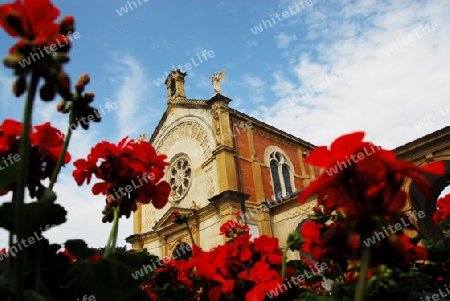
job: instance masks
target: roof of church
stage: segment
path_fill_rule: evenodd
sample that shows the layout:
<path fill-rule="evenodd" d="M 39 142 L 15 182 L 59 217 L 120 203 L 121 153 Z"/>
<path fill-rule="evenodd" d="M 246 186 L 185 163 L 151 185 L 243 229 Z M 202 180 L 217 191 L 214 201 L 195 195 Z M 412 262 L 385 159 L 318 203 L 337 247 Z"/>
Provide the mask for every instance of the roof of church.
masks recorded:
<path fill-rule="evenodd" d="M 428 148 L 431 141 L 435 144 L 439 142 L 447 143 L 450 139 L 450 126 L 447 126 L 438 130 L 416 139 L 403 145 L 396 147 L 393 151 L 399 156 L 405 154 L 414 149 L 415 151 L 423 146 L 424 148 Z"/>
<path fill-rule="evenodd" d="M 237 110 L 230 108 L 231 111 L 236 114 L 240 115 L 246 119 L 248 119 L 253 123 L 260 124 L 265 127 L 270 129 L 275 132 L 277 132 L 293 140 L 299 141 L 300 142 L 312 148 L 315 148 L 315 145 L 302 139 L 295 136 L 286 132 L 266 123 L 248 115 Z"/>

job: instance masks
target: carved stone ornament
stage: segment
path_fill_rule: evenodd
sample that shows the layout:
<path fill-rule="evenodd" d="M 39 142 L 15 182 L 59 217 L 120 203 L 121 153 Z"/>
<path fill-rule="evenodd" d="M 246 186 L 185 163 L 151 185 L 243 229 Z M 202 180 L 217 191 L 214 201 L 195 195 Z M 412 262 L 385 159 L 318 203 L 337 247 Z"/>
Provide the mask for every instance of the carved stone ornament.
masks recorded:
<path fill-rule="evenodd" d="M 290 209 L 282 213 L 275 216 L 274 217 L 273 222 L 277 222 L 285 220 L 288 220 L 295 217 L 298 217 L 312 211 L 313 207 L 318 205 L 316 200 L 295 207 Z"/>
<path fill-rule="evenodd" d="M 213 123 L 215 138 L 217 144 L 219 145 L 221 144 L 220 125 L 220 117 L 218 112 L 216 111 L 212 113 L 213 117 Z"/>
<path fill-rule="evenodd" d="M 215 188 L 213 174 L 212 167 L 209 167 L 206 171 L 206 179 L 207 183 L 206 187 L 207 191 L 207 198 L 208 198 L 212 197 L 215 193 Z"/>
<path fill-rule="evenodd" d="M 184 157 L 181 157 L 176 160 L 170 167 L 168 174 L 169 179 L 169 183 L 172 188 L 172 194 L 174 201 L 178 201 L 182 199 L 186 194 L 190 187 L 192 180 L 192 168 L 190 163 L 188 159 Z"/>
<path fill-rule="evenodd" d="M 196 140 L 200 147 L 206 159 L 212 155 L 211 144 L 209 141 L 207 134 L 203 127 L 196 123 L 192 122 L 186 122 L 178 125 L 165 136 L 160 139 L 160 141 L 156 147 L 158 153 L 167 153 L 167 151 L 173 144 L 181 139 L 186 138 L 190 138 Z"/>

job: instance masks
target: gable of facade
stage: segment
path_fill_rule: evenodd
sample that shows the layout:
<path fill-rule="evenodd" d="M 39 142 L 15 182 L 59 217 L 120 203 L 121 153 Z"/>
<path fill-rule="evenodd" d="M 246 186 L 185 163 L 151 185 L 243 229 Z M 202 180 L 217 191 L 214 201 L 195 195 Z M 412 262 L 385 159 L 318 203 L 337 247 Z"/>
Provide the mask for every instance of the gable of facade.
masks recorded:
<path fill-rule="evenodd" d="M 234 219 L 237 211 L 241 211 L 254 236 L 265 234 L 278 237 L 284 242 L 287 234 L 297 226 L 299 205 L 296 201 L 299 191 L 305 188 L 319 171 L 303 162 L 304 157 L 313 149 L 313 145 L 277 129 L 229 107 L 230 99 L 218 92 L 210 100 L 194 100 L 186 99 L 184 91 L 184 78 L 186 74 L 173 70 L 166 81 L 168 92 L 168 106 L 149 141 L 159 154 L 166 154 L 170 163 L 166 170 L 166 180 L 173 188 L 167 204 L 162 210 L 156 210 L 150 205 L 140 206 L 134 215 L 134 234 L 126 240 L 139 248 L 142 240 L 150 253 L 163 257 L 170 256 L 179 245 L 184 243 L 192 244 L 184 226 L 176 225 L 171 222 L 170 215 L 174 210 L 192 213 L 189 223 L 192 228 L 193 237 L 200 246 L 207 250 L 224 242 L 224 237 L 219 235 L 221 225 L 230 219 Z M 306 204 L 302 210 L 311 211 L 312 204 Z M 273 210 L 276 206 L 283 209 Z"/>

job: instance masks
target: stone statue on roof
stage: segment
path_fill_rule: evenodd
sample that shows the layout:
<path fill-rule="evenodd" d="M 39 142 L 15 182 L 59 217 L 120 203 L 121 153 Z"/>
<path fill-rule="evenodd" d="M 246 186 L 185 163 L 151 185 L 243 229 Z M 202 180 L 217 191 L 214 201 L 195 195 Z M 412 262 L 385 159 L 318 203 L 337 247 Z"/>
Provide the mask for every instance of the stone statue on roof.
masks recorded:
<path fill-rule="evenodd" d="M 222 92 L 220 86 L 220 81 L 222 81 L 225 77 L 225 71 L 223 68 L 218 75 L 215 71 L 213 74 L 212 79 L 212 83 L 214 90 L 216 93 L 217 94 L 222 94 Z"/>

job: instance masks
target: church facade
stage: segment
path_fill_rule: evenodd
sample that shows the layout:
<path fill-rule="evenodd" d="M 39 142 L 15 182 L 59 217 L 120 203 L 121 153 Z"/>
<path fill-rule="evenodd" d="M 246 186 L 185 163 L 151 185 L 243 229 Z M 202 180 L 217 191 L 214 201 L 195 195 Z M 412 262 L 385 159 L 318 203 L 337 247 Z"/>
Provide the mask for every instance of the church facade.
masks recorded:
<path fill-rule="evenodd" d="M 304 159 L 315 146 L 234 109 L 228 105 L 232 100 L 222 94 L 216 81 L 214 87 L 216 94 L 209 100 L 196 100 L 185 98 L 184 83 L 186 74 L 177 69 L 167 76 L 168 103 L 167 108 L 149 141 L 159 154 L 167 154 L 169 165 L 166 170 L 166 181 L 173 187 L 168 203 L 163 209 L 157 210 L 151 205 L 140 204 L 133 217 L 134 233 L 126 239 L 135 249 L 145 247 L 149 253 L 162 257 L 176 258 L 180 256 L 180 249 L 184 253 L 192 243 L 185 226 L 173 223 L 171 215 L 174 210 L 184 213 L 190 213 L 189 223 L 195 243 L 206 251 L 225 242 L 225 238 L 219 234 L 221 225 L 228 220 L 236 218 L 236 212 L 241 211 L 245 223 L 250 227 L 252 236 L 268 235 L 279 239 L 279 245 L 283 247 L 290 232 L 297 230 L 312 212 L 315 200 L 300 205 L 297 200 L 299 193 L 319 175 L 320 170 L 304 162 Z M 430 161 L 429 154 L 434 152 L 434 148 L 439 147 L 439 159 L 447 162 L 447 170 L 450 171 L 450 146 L 437 145 L 431 136 L 425 146 L 420 144 L 420 150 L 416 150 L 417 144 L 406 145 L 395 151 L 410 161 L 420 161 L 423 156 L 429 158 L 419 164 Z M 419 226 L 427 229 L 429 235 L 437 238 L 441 235 L 430 224 L 431 216 L 427 216 Z M 449 184 L 448 172 L 442 179 L 432 179 L 436 194 Z M 417 193 L 405 210 L 406 212 L 425 206 Z M 450 137 L 450 127 L 443 129 L 446 137 Z M 428 207 L 428 215 L 434 211 L 435 204 Z M 409 183 L 405 183 L 405 189 L 412 189 Z M 297 255 L 288 253 L 291 259 Z"/>

